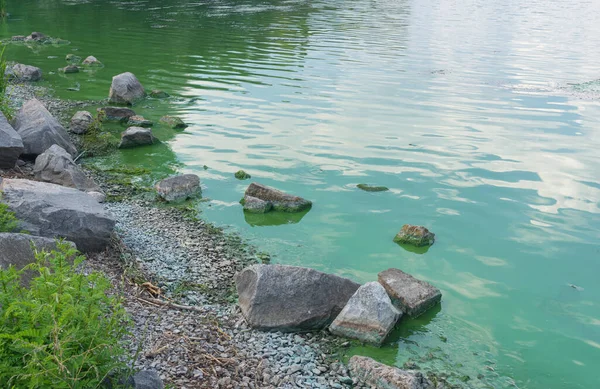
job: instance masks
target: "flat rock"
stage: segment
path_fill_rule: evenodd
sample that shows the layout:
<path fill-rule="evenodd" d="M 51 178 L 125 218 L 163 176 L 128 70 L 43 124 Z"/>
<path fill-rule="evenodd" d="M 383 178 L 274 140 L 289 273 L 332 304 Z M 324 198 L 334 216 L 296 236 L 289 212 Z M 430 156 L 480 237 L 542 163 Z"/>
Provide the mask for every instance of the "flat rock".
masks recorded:
<path fill-rule="evenodd" d="M 353 377 L 372 388 L 379 389 L 435 389 L 434 385 L 425 377 L 419 372 L 401 370 L 401 369 L 379 363 L 371 358 L 355 355 L 348 361 L 348 366 Z"/>
<path fill-rule="evenodd" d="M 111 121 L 128 122 L 129 118 L 136 115 L 134 111 L 128 108 L 120 107 L 103 107 L 97 109 L 98 114 L 102 121 Z"/>
<path fill-rule="evenodd" d="M 79 111 L 74 114 L 71 120 L 69 129 L 72 133 L 79 134 L 85 134 L 94 120 L 92 114 L 87 111 Z"/>
<path fill-rule="evenodd" d="M 143 87 L 134 74 L 127 72 L 113 77 L 109 93 L 109 103 L 126 104 L 132 105 L 146 96 L 146 93 Z"/>
<path fill-rule="evenodd" d="M 133 388 L 138 389 L 164 389 L 164 384 L 160 377 L 156 371 L 147 370 L 143 370 L 133 375 Z"/>
<path fill-rule="evenodd" d="M 97 192 L 102 192 L 97 184 L 91 179 L 87 177 L 83 171 L 73 160 L 70 154 L 66 152 L 63 148 L 57 145 L 53 145 L 47 150 L 36 158 L 34 169 L 34 175 L 36 180 L 79 189 L 86 192 L 90 191 Z"/>
<path fill-rule="evenodd" d="M 427 310 L 440 302 L 442 296 L 440 290 L 425 281 L 419 280 L 408 274 L 398 269 L 392 268 L 378 273 L 378 281 L 383 286 L 390 297 L 394 306 L 406 314 L 412 317 L 418 316 Z"/>
<path fill-rule="evenodd" d="M 155 185 L 158 195 L 163 199 L 169 202 L 174 201 L 183 200 L 197 196 L 200 192 L 200 180 L 198 176 L 194 174 L 186 174 L 167 178 L 160 181 Z"/>
<path fill-rule="evenodd" d="M 120 148 L 129 148 L 141 146 L 146 145 L 151 145 L 155 143 L 156 139 L 153 135 L 151 130 L 146 128 L 140 127 L 130 127 L 121 134 L 121 140 L 118 146 Z"/>
<path fill-rule="evenodd" d="M 0 169 L 10 169 L 14 167 L 23 151 L 24 151 L 24 146 L 21 137 L 10 124 L 2 112 L 0 112 Z"/>
<path fill-rule="evenodd" d="M 184 129 L 188 127 L 188 125 L 184 123 L 182 119 L 178 117 L 166 115 L 160 118 L 159 122 L 170 127 L 170 128 L 177 129 Z"/>
<path fill-rule="evenodd" d="M 238 301 L 243 315 L 250 326 L 257 329 L 287 332 L 313 330 L 319 330 L 328 326 L 340 312 L 360 285 L 348 279 L 307 268 L 281 265 L 253 265 L 246 268 L 236 275 L 235 280 L 239 297 Z"/>
<path fill-rule="evenodd" d="M 34 66 L 22 64 L 18 63 L 14 65 L 9 73 L 12 77 L 12 78 L 16 79 L 20 81 L 39 81 L 42 77 L 42 70 L 39 68 Z"/>
<path fill-rule="evenodd" d="M 300 212 L 312 207 L 312 202 L 296 196 L 290 195 L 276 189 L 257 183 L 251 183 L 245 192 L 245 196 L 249 196 L 272 203 L 273 210 L 285 212 Z"/>
<path fill-rule="evenodd" d="M 335 319 L 328 329 L 335 335 L 351 338 L 378 345 L 382 344 L 389 333 L 393 328 L 397 321 L 402 315 L 400 311 L 394 307 L 386 291 L 380 283 L 376 282 L 370 282 L 361 286 L 350 299 L 341 312 Z"/>
<path fill-rule="evenodd" d="M 129 117 L 127 124 L 131 126 L 146 127 L 152 127 L 154 123 L 150 120 L 145 119 L 143 116 L 138 115 L 134 115 L 134 116 Z"/>
<path fill-rule="evenodd" d="M 253 213 L 265 213 L 269 212 L 273 208 L 273 204 L 271 202 L 262 200 L 255 197 L 246 195 L 243 199 L 242 204 L 243 202 L 243 209 L 248 212 Z"/>
<path fill-rule="evenodd" d="M 34 98 L 24 103 L 16 115 L 14 122 L 14 128 L 21 137 L 23 142 L 24 148 L 23 155 L 27 157 L 35 157 L 41 154 L 50 147 L 55 144 L 59 145 L 74 157 L 77 155 L 77 150 L 70 140 L 67 132 L 62 126 L 48 111 L 41 102 Z"/>
<path fill-rule="evenodd" d="M 83 60 L 82 65 L 91 66 L 103 66 L 103 65 L 96 57 L 92 56 L 88 56 Z"/>
<path fill-rule="evenodd" d="M 433 244 L 435 240 L 435 235 L 426 228 L 421 226 L 417 226 L 406 224 L 402 227 L 400 232 L 394 237 L 394 242 L 402 244 L 408 244 L 413 245 L 419 247 L 425 246 L 429 246 Z"/>
<path fill-rule="evenodd" d="M 18 270 L 36 261 L 34 251 L 32 245 L 37 249 L 50 251 L 56 249 L 56 240 L 54 239 L 18 233 L 0 233 L 0 268 L 6 268 L 12 264 Z M 24 276 L 25 283 L 28 283 L 34 273 L 26 273 Z M 75 243 L 69 242 L 68 243 L 75 247 Z"/>
<path fill-rule="evenodd" d="M 114 219 L 108 213 L 94 198 L 79 190 L 48 183 L 19 179 L 0 179 L 0 189 L 3 193 L 2 200 L 16 216 L 20 223 L 20 227 L 33 235 L 53 238 L 62 237 L 75 243 L 82 252 L 90 252 L 101 251 L 109 244 L 115 223 Z"/>

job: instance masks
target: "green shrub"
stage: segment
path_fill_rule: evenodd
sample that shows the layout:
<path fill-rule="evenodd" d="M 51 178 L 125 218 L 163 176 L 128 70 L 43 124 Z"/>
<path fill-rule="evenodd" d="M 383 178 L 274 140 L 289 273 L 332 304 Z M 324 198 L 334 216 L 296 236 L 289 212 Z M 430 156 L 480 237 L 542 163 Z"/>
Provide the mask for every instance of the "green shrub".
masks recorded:
<path fill-rule="evenodd" d="M 8 205 L 0 202 L 0 228 L 0 232 L 12 232 L 16 230 L 18 226 L 18 221 L 14 213 L 8 209 Z M 2 196 L 1 191 L 0 194 L 0 200 L 1 202 Z"/>
<path fill-rule="evenodd" d="M 9 103 L 9 99 L 6 95 L 6 91 L 8 84 L 8 77 L 6 74 L 7 63 L 4 54 L 6 47 L 5 45 L 0 52 L 0 110 L 9 121 L 13 119 L 14 115 L 14 110 Z"/>
<path fill-rule="evenodd" d="M 46 388 L 60 389 L 99 388 L 105 379 L 116 372 L 126 368 L 127 352 L 119 342 L 128 332 L 130 322 L 118 297 L 111 297 L 106 293 L 110 286 L 109 280 L 102 274 L 95 272 L 88 275 L 78 273 L 76 269 L 84 259 L 69 245 L 59 241 L 56 251 L 36 251 L 36 262 L 19 271 L 12 267 L 0 271 L 0 382 L 3 388 L 21 389 Z M 21 277 L 24 270 L 33 271 L 35 275 L 28 288 L 21 285 Z"/>

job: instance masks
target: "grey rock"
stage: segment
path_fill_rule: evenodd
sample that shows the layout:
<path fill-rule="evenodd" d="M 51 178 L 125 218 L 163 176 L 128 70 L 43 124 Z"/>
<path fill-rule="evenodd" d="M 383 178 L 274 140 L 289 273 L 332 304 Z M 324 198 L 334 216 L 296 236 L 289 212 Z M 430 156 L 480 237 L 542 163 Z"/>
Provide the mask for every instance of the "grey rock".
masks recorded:
<path fill-rule="evenodd" d="M 87 194 L 92 197 L 99 203 L 104 203 L 106 199 L 106 195 L 103 193 L 99 191 L 88 191 Z"/>
<path fill-rule="evenodd" d="M 98 114 L 102 121 L 111 121 L 128 122 L 129 118 L 136 115 L 134 111 L 128 108 L 120 107 L 103 107 L 97 109 Z"/>
<path fill-rule="evenodd" d="M 3 179 L 0 183 L 0 189 L 3 193 L 2 201 L 7 204 L 10 210 L 14 212 L 17 218 L 21 223 L 21 227 L 33 235 L 55 238 L 62 237 L 75 243 L 79 249 L 85 252 L 101 251 L 109 244 L 115 223 L 113 219 L 102 206 L 92 197 L 85 193 L 78 190 L 53 184 L 20 179 Z"/>
<path fill-rule="evenodd" d="M 9 123 L 3 113 L 0 111 L 0 169 L 9 169 L 13 168 L 24 150 L 24 146 L 21 137 Z"/>
<path fill-rule="evenodd" d="M 79 111 L 75 113 L 70 122 L 70 131 L 76 134 L 85 134 L 94 120 L 92 114 L 87 111 Z"/>
<path fill-rule="evenodd" d="M 127 72 L 113 77 L 109 93 L 109 101 L 112 103 L 132 105 L 146 96 L 146 93 L 143 87 L 134 74 Z"/>
<path fill-rule="evenodd" d="M 134 375 L 133 377 L 134 389 L 164 389 L 164 384 L 156 371 L 146 370 L 142 370 Z"/>
<path fill-rule="evenodd" d="M 420 372 L 406 371 L 393 367 L 382 364 L 368 357 L 354 355 L 349 361 L 348 365 L 353 376 L 363 383 L 373 388 L 380 389 L 434 389 L 433 384 L 425 377 Z"/>
<path fill-rule="evenodd" d="M 66 67 L 58 69 L 63 73 L 67 74 L 78 73 L 79 71 L 79 67 L 75 65 L 67 65 Z"/>
<path fill-rule="evenodd" d="M 236 275 L 235 280 L 239 297 L 238 301 L 243 315 L 250 326 L 262 330 L 275 330 L 285 332 L 322 329 L 329 325 L 342 309 L 350 298 L 358 288 L 359 284 L 347 279 L 335 275 L 323 273 L 312 269 L 292 266 L 276 265 L 254 265 L 246 268 Z"/>
<path fill-rule="evenodd" d="M 156 139 L 153 135 L 151 130 L 146 128 L 138 127 L 130 127 L 121 134 L 121 140 L 118 146 L 120 148 L 129 148 L 146 145 L 150 145 L 154 143 Z"/>
<path fill-rule="evenodd" d="M 53 183 L 59 185 L 75 188 L 84 191 L 90 191 L 101 192 L 98 186 L 92 179 L 88 178 L 78 165 L 75 164 L 70 154 L 66 152 L 63 148 L 57 145 L 53 145 L 47 150 L 36 158 L 35 164 L 33 172 L 36 180 Z"/>
<path fill-rule="evenodd" d="M 9 73 L 11 77 L 17 80 L 22 81 L 39 81 L 42 77 L 42 70 L 39 68 L 34 66 L 22 64 L 18 63 L 14 65 Z"/>
<path fill-rule="evenodd" d="M 188 125 L 184 123 L 182 119 L 178 117 L 166 115 L 162 117 L 161 117 L 159 121 L 159 122 L 168 126 L 171 128 L 176 129 L 184 129 L 188 127 Z"/>
<path fill-rule="evenodd" d="M 77 62 L 81 61 L 81 57 L 76 55 L 72 53 L 70 53 L 66 55 L 65 60 L 68 62 L 75 63 L 79 63 Z"/>
<path fill-rule="evenodd" d="M 385 339 L 394 326 L 402 313 L 394 307 L 388 295 L 382 285 L 377 282 L 370 282 L 361 286 L 350 299 L 339 315 L 335 319 L 328 329 L 335 335 L 352 338 L 378 345 L 382 344 Z"/>
<path fill-rule="evenodd" d="M 243 209 L 248 212 L 253 213 L 267 213 L 273 208 L 273 204 L 271 202 L 262 200 L 255 197 L 246 195 L 243 200 Z"/>
<path fill-rule="evenodd" d="M 155 187 L 159 196 L 168 202 L 180 200 L 184 200 L 188 198 L 192 198 L 200 193 L 200 180 L 198 176 L 194 174 L 186 174 L 167 178 L 158 182 Z"/>
<path fill-rule="evenodd" d="M 311 208 L 312 202 L 296 196 L 290 195 L 273 188 L 257 183 L 251 183 L 245 192 L 245 196 L 250 196 L 266 201 L 271 202 L 274 210 L 285 212 L 300 212 Z"/>
<path fill-rule="evenodd" d="M 392 268 L 378 273 L 378 281 L 383 286 L 390 297 L 394 305 L 400 310 L 410 316 L 415 317 L 420 315 L 433 306 L 439 303 L 441 299 L 441 293 L 439 289 L 424 281 L 419 280 L 408 274 L 398 269 Z"/>
<path fill-rule="evenodd" d="M 25 41 L 38 41 L 42 42 L 48 39 L 48 38 L 45 34 L 38 32 L 32 32 L 30 35 L 25 38 Z"/>
<path fill-rule="evenodd" d="M 83 60 L 82 65 L 91 66 L 103 66 L 103 65 L 96 57 L 92 56 L 88 56 Z"/>
<path fill-rule="evenodd" d="M 26 36 L 21 35 L 11 36 L 11 41 L 25 41 L 26 37 Z"/>
<path fill-rule="evenodd" d="M 127 124 L 131 126 L 146 127 L 152 127 L 154 123 L 150 120 L 145 119 L 143 116 L 138 115 L 134 115 L 134 116 L 129 117 Z"/>
<path fill-rule="evenodd" d="M 394 237 L 394 242 L 402 244 L 410 244 L 419 247 L 432 245 L 435 239 L 435 235 L 426 228 L 421 226 L 417 226 L 406 224 L 402 228 L 400 232 Z"/>
<path fill-rule="evenodd" d="M 6 268 L 11 265 L 15 266 L 16 270 L 20 270 L 26 266 L 36 261 L 33 247 L 38 250 L 45 250 L 50 251 L 56 249 L 56 240 L 54 239 L 18 233 L 0 233 L 0 268 Z M 28 284 L 34 274 L 33 272 L 26 272 L 23 277 L 24 284 Z M 71 242 L 66 242 L 74 247 L 76 245 Z"/>
<path fill-rule="evenodd" d="M 17 113 L 14 123 L 14 128 L 21 137 L 24 145 L 23 155 L 27 157 L 34 157 L 41 154 L 55 143 L 64 148 L 67 152 L 73 156 L 77 156 L 77 150 L 70 140 L 67 132 L 62 126 L 48 111 L 41 102 L 34 98 L 26 102 Z"/>

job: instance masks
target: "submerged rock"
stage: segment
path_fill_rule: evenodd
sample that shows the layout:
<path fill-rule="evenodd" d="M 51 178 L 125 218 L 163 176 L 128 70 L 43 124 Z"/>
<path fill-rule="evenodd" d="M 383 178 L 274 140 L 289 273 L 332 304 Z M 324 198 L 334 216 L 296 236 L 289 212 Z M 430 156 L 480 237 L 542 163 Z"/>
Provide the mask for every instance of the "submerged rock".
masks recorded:
<path fill-rule="evenodd" d="M 390 297 L 392 302 L 399 310 L 412 317 L 419 316 L 427 310 L 440 302 L 442 296 L 440 290 L 425 281 L 419 280 L 408 274 L 398 269 L 392 268 L 378 273 L 378 281 L 383 286 Z"/>
<path fill-rule="evenodd" d="M 378 192 L 387 191 L 390 189 L 384 186 L 373 186 L 366 184 L 358 184 L 357 187 L 358 188 L 364 191 L 373 192 Z"/>
<path fill-rule="evenodd" d="M 14 167 L 17 162 L 19 157 L 24 152 L 24 146 L 21 137 L 10 124 L 2 112 L 0 112 L 0 169 L 10 169 Z"/>
<path fill-rule="evenodd" d="M 145 97 L 146 93 L 143 87 L 134 74 L 127 72 L 113 77 L 109 93 L 109 102 L 112 103 L 133 105 L 134 104 Z"/>
<path fill-rule="evenodd" d="M 352 338 L 378 345 L 382 344 L 385 339 L 396 323 L 402 314 L 399 310 L 394 307 L 386 291 L 380 283 L 376 282 L 370 282 L 361 286 L 350 299 L 339 315 L 335 319 L 328 329 L 335 335 Z"/>
<path fill-rule="evenodd" d="M 166 201 L 170 202 L 172 201 L 185 200 L 196 196 L 201 193 L 200 188 L 200 180 L 198 176 L 194 174 L 186 174 L 167 178 L 158 182 L 155 187 L 159 196 Z"/>
<path fill-rule="evenodd" d="M 166 115 L 162 117 L 161 117 L 159 121 L 161 123 L 166 125 L 173 129 L 184 129 L 188 127 L 188 125 L 184 123 L 182 119 L 178 117 Z"/>
<path fill-rule="evenodd" d="M 88 178 L 78 165 L 75 164 L 71 156 L 61 147 L 57 145 L 53 145 L 47 150 L 36 158 L 34 169 L 34 175 L 36 180 L 53 183 L 59 185 L 75 188 L 87 192 L 89 191 L 100 192 L 100 188 L 92 179 Z"/>
<path fill-rule="evenodd" d="M 156 139 L 153 135 L 151 130 L 146 128 L 140 127 L 130 127 L 121 134 L 121 140 L 118 146 L 120 148 L 128 148 L 146 145 L 150 145 L 155 143 Z"/>
<path fill-rule="evenodd" d="M 92 56 L 88 56 L 83 60 L 82 65 L 91 66 L 103 66 L 103 65 L 96 57 Z"/>
<path fill-rule="evenodd" d="M 251 177 L 251 175 L 247 173 L 243 170 L 240 170 L 235 173 L 235 178 L 239 180 L 243 180 L 250 179 Z"/>
<path fill-rule="evenodd" d="M 401 370 L 401 369 L 379 363 L 371 358 L 355 355 L 348 361 L 348 366 L 353 377 L 372 388 L 379 389 L 434 389 L 435 387 L 430 381 L 419 372 Z"/>
<path fill-rule="evenodd" d="M 42 77 L 42 70 L 39 68 L 34 66 L 22 64 L 16 63 L 18 64 L 13 65 L 11 69 L 8 73 L 10 77 L 15 79 L 19 81 L 34 81 L 32 82 L 39 81 Z"/>
<path fill-rule="evenodd" d="M 138 115 L 134 115 L 134 116 L 129 117 L 127 124 L 131 126 L 148 127 L 152 127 L 154 123 L 150 120 L 145 119 L 143 116 Z"/>
<path fill-rule="evenodd" d="M 63 148 L 74 157 L 77 155 L 77 150 L 70 140 L 67 132 L 53 116 L 48 111 L 41 102 L 36 99 L 31 99 L 24 104 L 15 116 L 14 127 L 23 140 L 24 148 L 23 155 L 27 157 L 35 157 L 41 154 L 53 145 L 56 144 Z"/>
<path fill-rule="evenodd" d="M 239 297 L 238 301 L 243 315 L 250 326 L 258 329 L 288 332 L 312 330 L 319 330 L 328 326 L 339 313 L 360 285 L 352 281 L 335 275 L 323 273 L 312 269 L 293 266 L 275 265 L 253 265 L 243 270 L 235 276 L 235 280 Z"/>
<path fill-rule="evenodd" d="M 150 96 L 153 98 L 167 98 L 171 96 L 167 93 L 161 90 L 153 90 L 150 92 Z"/>
<path fill-rule="evenodd" d="M 69 128 L 72 133 L 79 134 L 85 134 L 94 120 L 93 116 L 87 111 L 79 111 L 75 113 L 70 122 L 70 126 Z"/>
<path fill-rule="evenodd" d="M 58 70 L 66 74 L 78 73 L 79 71 L 79 67 L 75 65 L 69 65 L 65 67 Z"/>
<path fill-rule="evenodd" d="M 273 210 L 285 212 L 300 212 L 308 209 L 312 207 L 312 202 L 296 196 L 290 195 L 273 188 L 257 183 L 251 183 L 245 193 L 245 197 L 250 196 L 271 203 Z"/>
<path fill-rule="evenodd" d="M 273 206 L 271 202 L 262 200 L 255 197 L 249 196 L 245 196 L 242 202 L 244 210 L 251 213 L 266 213 L 272 210 Z"/>
<path fill-rule="evenodd" d="M 98 114 L 101 121 L 111 121 L 128 122 L 129 118 L 137 114 L 131 109 L 122 107 L 103 107 L 97 109 Z"/>
<path fill-rule="evenodd" d="M 32 32 L 30 35 L 25 38 L 25 41 L 32 41 L 43 42 L 49 39 L 46 35 L 40 32 Z"/>
<path fill-rule="evenodd" d="M 20 223 L 20 227 L 33 235 L 53 238 L 62 237 L 75 243 L 79 249 L 85 252 L 103 251 L 110 242 L 115 222 L 106 210 L 94 198 L 83 192 L 76 189 L 48 183 L 19 179 L 0 179 L 0 190 L 3 194 L 2 200 L 16 216 Z"/>
<path fill-rule="evenodd" d="M 429 246 L 433 244 L 435 240 L 435 235 L 426 228 L 421 226 L 416 226 L 405 224 L 402 228 L 400 232 L 394 237 L 394 242 L 402 244 L 410 244 L 418 247 L 425 246 Z"/>
<path fill-rule="evenodd" d="M 65 60 L 68 62 L 75 63 L 73 64 L 78 63 L 81 61 L 81 57 L 71 53 L 70 53 L 66 55 Z"/>
<path fill-rule="evenodd" d="M 11 41 L 17 42 L 21 41 L 25 41 L 26 37 L 26 36 L 21 35 L 11 36 Z"/>

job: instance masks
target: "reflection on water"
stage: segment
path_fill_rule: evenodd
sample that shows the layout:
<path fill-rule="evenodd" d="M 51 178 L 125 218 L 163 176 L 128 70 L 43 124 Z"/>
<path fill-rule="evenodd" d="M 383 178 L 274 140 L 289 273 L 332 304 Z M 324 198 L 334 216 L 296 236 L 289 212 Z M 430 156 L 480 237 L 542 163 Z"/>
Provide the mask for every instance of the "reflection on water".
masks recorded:
<path fill-rule="evenodd" d="M 244 211 L 244 219 L 249 225 L 254 227 L 259 226 L 276 226 L 290 224 L 294 224 L 299 223 L 302 219 L 311 209 L 300 212 L 292 213 L 274 211 L 266 213 L 260 214 L 248 212 Z"/>
<path fill-rule="evenodd" d="M 12 19 L 0 28 L 2 38 L 38 30 L 72 42 L 69 46 L 30 47 L 12 44 L 6 53 L 17 60 L 42 66 L 48 83 L 62 98 L 105 99 L 113 74 L 133 71 L 148 89 L 163 89 L 173 97 L 165 101 L 147 100 L 135 110 L 155 123 L 164 114 L 178 114 L 190 125 L 183 134 L 155 126 L 161 146 L 123 152 L 102 164 L 151 167 L 155 172 L 148 182 L 176 171 L 200 174 L 205 195 L 213 201 L 202 205 L 205 216 L 254 240 L 280 262 L 331 271 L 363 282 L 374 280 L 379 271 L 396 266 L 443 289 L 442 309 L 431 317 L 402 322 L 392 343 L 381 349 L 361 348 L 354 350 L 400 366 L 410 359 L 425 367 L 456 370 L 456 381 L 471 387 L 584 388 L 600 387 L 600 377 L 594 372 L 600 345 L 600 287 L 596 279 L 600 271 L 600 160 L 598 69 L 600 38 L 600 2 L 583 0 L 511 2 L 442 0 L 434 3 L 411 0 L 305 1 L 298 0 L 197 2 L 184 0 L 103 1 L 44 1 L 12 3 Z M 312 200 L 315 207 L 306 215 L 245 215 L 238 202 L 246 187 L 232 176 L 241 168 L 261 182 Z M 391 238 L 406 223 L 426 226 L 436 234 L 436 243 L 423 254 L 400 249 Z M 100 58 L 106 68 L 67 76 L 56 73 L 67 53 Z M 391 188 L 384 196 L 369 196 L 354 186 L 364 181 Z"/>

